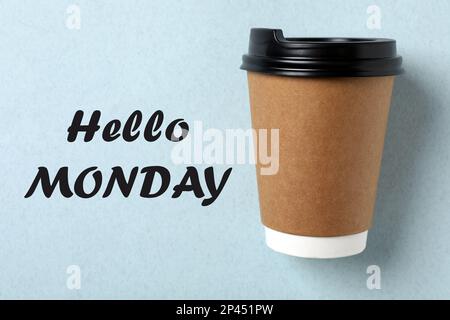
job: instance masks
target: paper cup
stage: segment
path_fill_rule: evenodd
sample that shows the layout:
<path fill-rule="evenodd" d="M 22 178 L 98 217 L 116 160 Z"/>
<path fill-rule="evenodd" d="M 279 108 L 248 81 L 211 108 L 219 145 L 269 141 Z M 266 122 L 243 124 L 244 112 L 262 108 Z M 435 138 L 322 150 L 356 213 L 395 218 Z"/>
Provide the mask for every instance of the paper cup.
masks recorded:
<path fill-rule="evenodd" d="M 362 252 L 366 246 L 367 233 L 371 226 L 394 77 L 401 72 L 401 58 L 396 55 L 395 41 L 386 39 L 300 38 L 285 39 L 280 30 L 252 29 L 249 54 L 244 56 L 243 69 L 248 71 L 249 91 L 253 129 L 279 129 L 279 171 L 273 175 L 260 175 L 261 163 L 257 161 L 257 174 L 261 215 L 265 229 L 267 245 L 276 251 L 290 255 L 312 258 L 335 258 L 353 255 Z"/>

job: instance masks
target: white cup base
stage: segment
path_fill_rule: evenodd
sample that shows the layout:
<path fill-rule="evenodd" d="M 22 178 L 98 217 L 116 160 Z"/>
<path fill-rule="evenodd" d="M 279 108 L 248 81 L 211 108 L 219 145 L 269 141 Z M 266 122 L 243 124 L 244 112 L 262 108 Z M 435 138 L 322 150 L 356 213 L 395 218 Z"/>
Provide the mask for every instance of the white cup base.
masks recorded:
<path fill-rule="evenodd" d="M 332 237 L 314 237 L 294 235 L 281 232 L 265 227 L 265 232 L 266 244 L 273 250 L 285 254 L 298 257 L 309 258 L 328 259 L 345 257 L 355 255 L 360 253 L 365 250 L 367 239 L 368 231 L 363 232 L 351 235 Z"/>

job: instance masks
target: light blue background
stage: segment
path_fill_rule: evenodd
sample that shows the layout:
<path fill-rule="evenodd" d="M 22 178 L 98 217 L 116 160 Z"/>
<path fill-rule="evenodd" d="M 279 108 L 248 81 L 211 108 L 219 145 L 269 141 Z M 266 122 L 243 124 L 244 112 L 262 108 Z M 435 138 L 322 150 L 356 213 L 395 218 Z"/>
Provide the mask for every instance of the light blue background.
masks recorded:
<path fill-rule="evenodd" d="M 450 145 L 450 89 L 449 1 L 237 1 L 30 1 L 0 1 L 0 178 L 0 298 L 241 298 L 264 299 L 339 298 L 450 298 Z M 53 171 L 68 164 L 73 175 L 92 164 L 107 172 L 116 164 L 128 169 L 136 165 L 165 165 L 178 180 L 185 170 L 170 163 L 171 144 L 162 139 L 154 143 L 117 141 L 105 144 L 98 135 L 92 143 L 66 143 L 66 132 L 75 111 L 80 107 L 87 112 L 102 109 L 102 123 L 114 118 L 125 119 L 135 109 L 144 110 L 146 117 L 158 108 L 164 110 L 167 120 L 183 116 L 189 123 L 199 119 L 209 128 L 248 128 L 250 121 L 245 73 L 239 70 L 241 55 L 246 51 L 249 29 L 253 26 L 280 27 L 289 36 L 346 36 L 391 37 L 397 39 L 399 52 L 403 55 L 406 72 L 396 83 L 380 180 L 374 229 L 370 232 L 367 250 L 359 256 L 331 261 L 304 260 L 278 254 L 265 247 L 259 216 L 254 169 L 251 165 L 236 165 L 225 188 L 213 206 L 204 207 L 190 194 L 174 200 L 167 194 L 156 199 L 142 199 L 134 192 L 127 200 L 116 193 L 108 199 L 44 198 L 39 189 L 31 199 L 23 198 L 41 164 Z M 80 265 L 82 273 L 82 287 L 79 291 L 66 289 L 66 267 L 72 264 Z M 67 5 L 77 3 L 81 9 L 81 30 L 68 30 L 65 25 Z M 368 30 L 366 8 L 375 3 L 382 9 L 382 30 Z M 382 272 L 382 290 L 368 290 L 366 268 L 373 264 L 379 265 Z"/>

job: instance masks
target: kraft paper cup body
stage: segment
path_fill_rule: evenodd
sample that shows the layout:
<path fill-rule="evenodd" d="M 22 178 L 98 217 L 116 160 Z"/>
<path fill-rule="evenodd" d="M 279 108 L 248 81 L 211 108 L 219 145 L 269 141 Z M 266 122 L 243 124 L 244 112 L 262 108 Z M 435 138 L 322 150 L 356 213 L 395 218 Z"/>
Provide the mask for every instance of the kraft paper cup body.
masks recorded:
<path fill-rule="evenodd" d="M 396 54 L 396 40 L 372 38 L 285 38 L 282 31 L 278 29 L 255 28 L 251 30 L 248 54 L 243 55 L 241 69 L 247 70 L 253 128 L 266 130 L 279 129 L 278 172 L 260 170 L 267 166 L 259 160 L 260 141 L 255 141 L 257 160 L 257 175 L 261 216 L 264 225 L 267 245 L 276 251 L 295 256 L 315 258 L 334 258 L 348 256 L 362 252 L 366 248 L 367 234 L 371 226 L 385 135 L 395 75 L 402 74 L 402 58 Z M 268 146 L 263 146 L 267 150 L 278 150 Z M 278 155 L 270 154 L 272 159 Z"/>
<path fill-rule="evenodd" d="M 279 129 L 279 171 L 273 175 L 261 175 L 261 167 L 267 166 L 257 161 L 257 175 L 262 222 L 266 228 L 266 243 L 274 250 L 293 255 L 317 258 L 332 258 L 356 254 L 364 250 L 368 231 L 371 225 L 393 84 L 394 76 L 378 77 L 314 78 L 288 77 L 249 72 L 248 80 L 253 129 Z"/>

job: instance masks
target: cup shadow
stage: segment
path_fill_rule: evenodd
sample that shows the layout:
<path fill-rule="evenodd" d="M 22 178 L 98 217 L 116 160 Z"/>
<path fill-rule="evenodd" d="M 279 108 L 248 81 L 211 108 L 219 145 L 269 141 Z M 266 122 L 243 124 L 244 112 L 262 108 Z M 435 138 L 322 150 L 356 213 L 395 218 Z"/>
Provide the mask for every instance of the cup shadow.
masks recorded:
<path fill-rule="evenodd" d="M 373 260 L 386 266 L 393 255 L 397 257 L 402 253 L 400 240 L 405 238 L 405 231 L 409 229 L 409 224 L 414 221 L 410 216 L 414 211 L 414 184 L 416 180 L 417 169 L 423 161 L 425 156 L 420 146 L 427 145 L 428 132 L 433 128 L 432 118 L 437 115 L 431 115 L 432 97 L 428 96 L 424 85 L 420 85 L 420 77 L 413 78 L 409 73 L 397 77 L 394 90 L 379 182 L 373 227 L 369 233 L 368 246 L 367 250 Z"/>
<path fill-rule="evenodd" d="M 393 94 L 383 155 L 382 166 L 378 186 L 377 199 L 373 226 L 369 233 L 367 249 L 362 254 L 351 257 L 332 260 L 319 260 L 295 258 L 290 258 L 294 268 L 303 272 L 310 273 L 317 269 L 329 271 L 340 275 L 333 280 L 345 282 L 353 273 L 353 279 L 356 271 L 363 281 L 367 276 L 365 272 L 368 265 L 376 264 L 383 268 L 388 268 L 393 256 L 396 260 L 401 259 L 402 251 L 402 244 L 413 221 L 410 215 L 414 212 L 414 191 L 413 187 L 418 166 L 423 162 L 423 154 L 420 147 L 427 144 L 427 132 L 433 129 L 432 118 L 437 116 L 431 114 L 431 98 L 419 81 L 420 77 L 413 77 L 413 71 L 409 72 L 396 78 Z"/>

